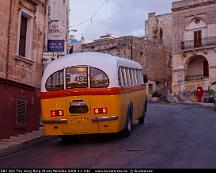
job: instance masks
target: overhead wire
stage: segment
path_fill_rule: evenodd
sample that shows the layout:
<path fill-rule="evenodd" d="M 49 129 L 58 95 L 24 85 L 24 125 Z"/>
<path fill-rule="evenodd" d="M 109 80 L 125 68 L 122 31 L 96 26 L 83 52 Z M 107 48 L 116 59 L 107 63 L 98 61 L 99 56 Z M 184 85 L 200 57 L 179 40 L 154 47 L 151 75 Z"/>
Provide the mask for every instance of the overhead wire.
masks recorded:
<path fill-rule="evenodd" d="M 105 5 L 105 4 L 109 2 L 109 0 L 105 0 L 93 14 L 92 16 L 88 18 L 77 24 L 70 26 L 69 27 L 69 28 L 74 27 L 76 27 L 88 22 L 91 22 L 92 24 L 93 20 L 98 13 Z"/>

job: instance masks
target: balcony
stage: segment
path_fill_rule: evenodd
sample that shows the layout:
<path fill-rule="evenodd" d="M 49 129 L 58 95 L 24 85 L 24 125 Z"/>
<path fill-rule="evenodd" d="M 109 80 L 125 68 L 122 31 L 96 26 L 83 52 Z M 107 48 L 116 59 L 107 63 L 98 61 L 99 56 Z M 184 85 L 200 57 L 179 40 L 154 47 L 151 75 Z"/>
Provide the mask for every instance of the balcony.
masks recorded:
<path fill-rule="evenodd" d="M 216 45 L 216 37 L 210 37 L 208 38 L 204 38 L 198 41 L 197 39 L 197 41 L 193 40 L 183 41 L 181 43 L 181 50 L 189 49 L 198 48 L 209 46 L 211 46 Z"/>
<path fill-rule="evenodd" d="M 209 76 L 204 77 L 203 75 L 186 75 L 185 77 L 185 81 L 201 80 L 209 78 L 207 77 Z"/>

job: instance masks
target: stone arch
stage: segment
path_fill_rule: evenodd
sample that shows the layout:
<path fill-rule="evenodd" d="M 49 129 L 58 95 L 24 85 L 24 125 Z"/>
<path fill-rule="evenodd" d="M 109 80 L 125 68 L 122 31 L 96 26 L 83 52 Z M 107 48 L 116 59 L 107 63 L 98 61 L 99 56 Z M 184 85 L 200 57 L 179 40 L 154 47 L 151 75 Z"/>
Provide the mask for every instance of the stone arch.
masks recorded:
<path fill-rule="evenodd" d="M 205 78 L 209 78 L 209 65 L 208 61 L 204 56 L 200 55 L 195 55 L 188 58 L 185 63 L 185 79 L 186 81 L 191 80 L 201 80 Z"/>
<path fill-rule="evenodd" d="M 185 30 L 193 30 L 207 27 L 207 23 L 204 19 L 199 17 L 194 17 L 196 18 L 191 19 L 187 24 L 185 28 Z"/>

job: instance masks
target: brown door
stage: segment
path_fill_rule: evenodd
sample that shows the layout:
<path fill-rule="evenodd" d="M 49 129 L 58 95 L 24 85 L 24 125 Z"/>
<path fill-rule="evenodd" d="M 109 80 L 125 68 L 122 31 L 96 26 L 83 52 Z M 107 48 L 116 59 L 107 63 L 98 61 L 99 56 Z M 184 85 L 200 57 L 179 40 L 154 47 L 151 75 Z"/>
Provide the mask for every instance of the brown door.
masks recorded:
<path fill-rule="evenodd" d="M 194 47 L 201 47 L 202 45 L 202 31 L 200 30 L 198 31 L 194 31 Z"/>
<path fill-rule="evenodd" d="M 209 67 L 208 62 L 209 61 L 205 60 L 203 62 L 203 77 L 209 77 Z"/>

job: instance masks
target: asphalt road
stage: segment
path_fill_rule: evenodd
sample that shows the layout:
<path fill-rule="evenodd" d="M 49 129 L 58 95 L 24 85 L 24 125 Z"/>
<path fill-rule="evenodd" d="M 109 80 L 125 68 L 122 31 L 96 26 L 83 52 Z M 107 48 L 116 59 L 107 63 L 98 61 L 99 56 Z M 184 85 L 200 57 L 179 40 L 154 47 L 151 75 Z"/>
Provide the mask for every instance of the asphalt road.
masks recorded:
<path fill-rule="evenodd" d="M 34 145 L 25 149 L 0 158 L 0 168 L 216 168 L 216 113 L 212 108 L 195 105 L 157 104 L 149 104 L 145 125 L 141 125 L 135 124 L 133 130 L 132 135 L 128 138 L 124 138 L 117 136 L 110 135 L 104 136 L 83 136 L 79 139 L 75 141 L 62 142 L 60 138 L 53 138 L 53 139 L 37 145 L 37 146 Z"/>

